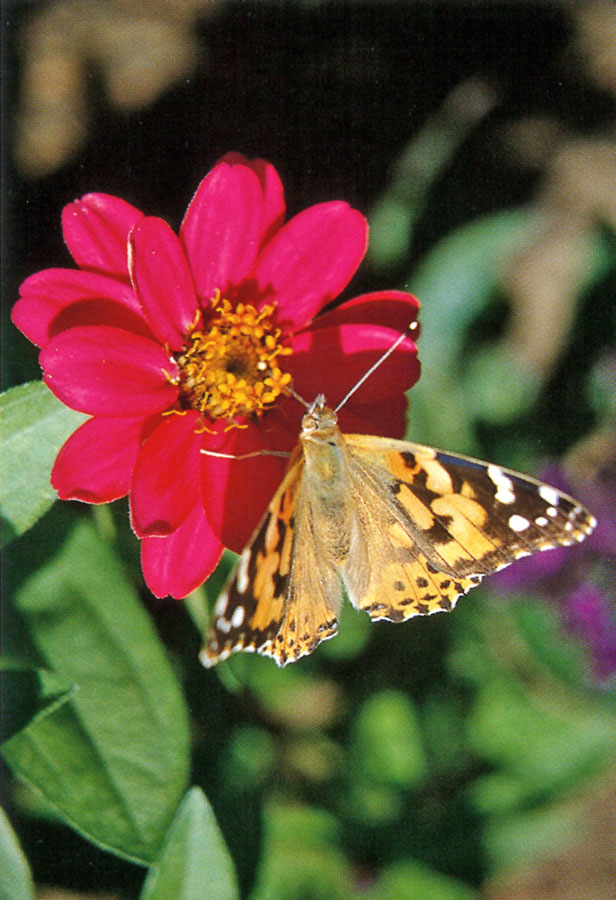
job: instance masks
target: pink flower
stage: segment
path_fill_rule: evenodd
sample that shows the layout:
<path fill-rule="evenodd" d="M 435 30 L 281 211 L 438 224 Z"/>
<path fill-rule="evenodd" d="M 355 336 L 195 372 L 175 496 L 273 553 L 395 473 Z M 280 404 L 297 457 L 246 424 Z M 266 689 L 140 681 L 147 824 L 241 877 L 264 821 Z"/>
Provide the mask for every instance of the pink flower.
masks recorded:
<path fill-rule="evenodd" d="M 201 449 L 240 455 L 259 449 L 290 451 L 297 441 L 303 408 L 288 392 L 289 385 L 309 402 L 321 391 L 333 406 L 416 317 L 418 303 L 411 295 L 395 290 L 364 295 L 322 312 L 344 289 L 360 263 L 367 247 L 367 223 L 360 213 L 339 200 L 312 206 L 285 223 L 284 191 L 276 170 L 269 163 L 229 154 L 203 179 L 187 210 L 178 237 L 161 218 L 147 217 L 121 198 L 91 193 L 65 207 L 62 218 L 65 241 L 79 269 L 46 269 L 26 279 L 12 314 L 15 325 L 39 347 L 45 383 L 63 403 L 92 417 L 63 444 L 50 477 L 60 497 L 99 504 L 129 494 L 132 526 L 142 541 L 142 565 L 147 584 L 156 595 L 186 596 L 212 572 L 225 544 L 238 552 L 246 542 L 280 481 L 286 460 L 269 454 L 239 461 L 203 455 Z M 406 403 L 403 393 L 420 377 L 415 343 L 408 336 L 339 412 L 342 430 L 403 436 Z"/>

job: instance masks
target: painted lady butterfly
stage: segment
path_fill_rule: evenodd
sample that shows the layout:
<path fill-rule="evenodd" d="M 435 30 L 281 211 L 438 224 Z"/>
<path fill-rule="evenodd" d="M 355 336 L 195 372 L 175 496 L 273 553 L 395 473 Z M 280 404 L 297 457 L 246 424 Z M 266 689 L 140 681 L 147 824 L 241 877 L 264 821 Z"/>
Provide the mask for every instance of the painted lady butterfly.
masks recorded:
<path fill-rule="evenodd" d="M 366 611 L 375 620 L 403 621 L 413 616 L 451 610 L 459 598 L 488 575 L 531 553 L 583 540 L 595 528 L 595 519 L 574 499 L 535 480 L 488 463 L 404 441 L 360 434 L 341 434 L 335 411 L 326 406 L 324 395 L 319 395 L 303 418 L 299 443 L 292 455 L 286 474 L 215 606 L 213 625 L 200 659 L 208 668 L 239 649 L 271 656 L 281 667 L 313 651 L 318 644 L 336 634 L 338 613 L 343 599 L 342 584 L 353 606 Z"/>

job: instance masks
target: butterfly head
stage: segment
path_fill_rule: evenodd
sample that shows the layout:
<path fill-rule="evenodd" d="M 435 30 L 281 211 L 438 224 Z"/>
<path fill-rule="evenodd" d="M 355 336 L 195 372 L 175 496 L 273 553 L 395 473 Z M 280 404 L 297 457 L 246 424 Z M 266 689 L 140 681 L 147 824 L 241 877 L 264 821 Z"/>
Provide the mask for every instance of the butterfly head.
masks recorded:
<path fill-rule="evenodd" d="M 302 419 L 301 440 L 309 440 L 313 439 L 320 440 L 338 431 L 337 418 L 336 412 L 326 405 L 324 394 L 319 394 L 315 399 Z"/>

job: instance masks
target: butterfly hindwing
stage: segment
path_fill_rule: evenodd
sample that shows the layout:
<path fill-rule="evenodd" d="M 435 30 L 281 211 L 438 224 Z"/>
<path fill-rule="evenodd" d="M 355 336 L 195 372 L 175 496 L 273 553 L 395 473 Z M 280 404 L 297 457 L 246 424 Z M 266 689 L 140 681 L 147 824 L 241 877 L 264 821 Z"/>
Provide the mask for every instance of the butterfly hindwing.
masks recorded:
<path fill-rule="evenodd" d="M 214 621 L 207 644 L 200 657 L 208 667 L 238 650 L 254 651 L 273 657 L 280 666 L 311 652 L 319 642 L 334 635 L 337 629 L 337 613 L 342 599 L 338 573 L 320 555 L 312 533 L 312 524 L 306 507 L 305 486 L 302 481 L 304 458 L 299 453 L 290 466 L 265 515 L 242 554 L 228 584 L 218 598 L 214 611 Z"/>

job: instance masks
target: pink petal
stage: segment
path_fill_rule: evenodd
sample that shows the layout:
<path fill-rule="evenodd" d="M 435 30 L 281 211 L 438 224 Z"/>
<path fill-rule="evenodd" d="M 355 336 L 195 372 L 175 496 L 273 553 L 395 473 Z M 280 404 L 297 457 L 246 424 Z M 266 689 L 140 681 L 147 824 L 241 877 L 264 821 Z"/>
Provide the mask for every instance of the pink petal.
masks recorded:
<path fill-rule="evenodd" d="M 247 542 L 258 523 L 282 478 L 289 459 L 265 454 L 248 459 L 226 460 L 202 454 L 202 495 L 207 517 L 213 531 L 225 545 L 236 552 L 240 552 Z M 223 443 L 214 435 L 205 435 L 203 448 L 238 455 L 248 453 L 265 448 L 288 453 L 297 442 L 299 431 L 295 429 L 293 434 L 270 419 L 261 426 L 227 432 Z"/>
<path fill-rule="evenodd" d="M 187 210 L 180 233 L 192 271 L 197 295 L 203 303 L 209 301 L 217 288 L 224 294 L 229 285 L 238 283 L 251 274 L 264 232 L 264 196 L 258 176 L 248 166 L 220 163 L 202 181 Z"/>
<path fill-rule="evenodd" d="M 144 577 L 151 592 L 158 597 L 170 595 L 181 599 L 194 590 L 209 576 L 216 566 L 222 553 L 223 546 L 213 534 L 206 520 L 201 502 L 199 500 L 181 526 L 168 536 L 146 538 L 142 541 L 141 558 Z"/>
<path fill-rule="evenodd" d="M 340 429 L 346 434 L 361 434 L 378 435 L 400 439 L 404 438 L 406 430 L 406 417 L 408 406 L 408 402 L 404 393 L 393 397 L 383 398 L 377 404 L 364 405 L 353 405 L 351 401 L 338 412 L 338 421 Z"/>
<path fill-rule="evenodd" d="M 50 338 L 61 331 L 81 325 L 105 324 L 123 328 L 145 336 L 151 336 L 151 332 L 145 320 L 134 291 L 122 281 L 95 273 L 69 269 L 55 268 L 37 272 L 24 281 L 20 289 L 20 298 L 14 306 L 11 315 L 14 323 L 36 346 L 44 346 Z"/>
<path fill-rule="evenodd" d="M 75 261 L 81 268 L 97 271 L 127 279 L 128 275 L 127 242 L 130 231 L 142 217 L 142 213 L 130 204 L 120 198 L 101 193 L 90 193 L 68 205 L 63 209 L 62 218 L 64 238 L 69 250 Z"/>
<path fill-rule="evenodd" d="M 285 361 L 285 368 L 292 373 L 294 389 L 309 403 L 320 392 L 324 393 L 330 406 L 336 406 L 353 386 L 365 375 L 373 364 L 401 337 L 398 331 L 373 325 L 344 325 L 339 327 L 311 329 L 294 336 L 291 342 L 294 352 Z M 402 393 L 410 388 L 419 378 L 419 364 L 416 345 L 408 336 L 396 349 L 367 379 L 354 396 L 355 403 L 366 404 L 379 402 L 383 398 Z M 315 366 L 315 360 L 323 361 L 323 365 Z"/>
<path fill-rule="evenodd" d="M 133 527 L 139 537 L 166 535 L 176 530 L 187 517 L 200 493 L 200 473 L 202 436 L 196 433 L 201 424 L 200 415 L 195 411 L 189 411 L 184 414 L 167 416 L 158 426 L 141 447 L 134 469 L 131 490 L 131 515 Z"/>
<path fill-rule="evenodd" d="M 177 366 L 159 345 L 142 337 L 118 328 L 86 326 L 71 329 L 53 337 L 40 354 L 39 359 L 44 371 L 44 380 L 55 395 L 73 409 L 94 415 L 128 417 L 158 412 L 173 407 L 179 389 L 168 381 L 165 371 L 171 376 L 177 375 Z"/>
<path fill-rule="evenodd" d="M 51 482 L 62 500 L 79 500 L 91 503 L 109 502 L 127 494 L 129 489 L 131 476 L 142 441 L 154 423 L 143 418 L 116 418 L 96 417 L 87 421 L 71 435 L 60 450 L 51 474 Z"/>
<path fill-rule="evenodd" d="M 278 323 L 286 332 L 305 326 L 320 310 L 344 289 L 355 272 L 367 248 L 368 234 L 367 222 L 361 214 L 343 202 L 335 201 L 314 206 L 298 214 L 283 226 L 266 246 L 257 264 L 256 275 L 259 288 L 265 296 L 278 302 Z"/>
<path fill-rule="evenodd" d="M 283 223 L 286 209 L 283 186 L 279 176 L 273 165 L 262 159 L 248 160 L 239 153 L 231 152 L 226 154 L 220 161 L 233 165 L 244 165 L 249 167 L 258 175 L 262 188 L 264 199 L 262 244 L 267 242 Z"/>
<path fill-rule="evenodd" d="M 379 325 L 394 329 L 401 333 L 406 331 L 412 322 L 416 321 L 420 303 L 413 295 L 405 292 L 392 290 L 375 292 L 358 296 L 339 305 L 334 309 L 323 313 L 316 318 L 311 326 L 313 330 L 320 327 L 347 324 L 368 324 Z M 412 331 L 413 340 L 417 340 L 417 330 Z"/>
<path fill-rule="evenodd" d="M 195 314 L 198 307 L 189 267 L 180 242 L 166 222 L 156 217 L 145 217 L 134 227 L 130 237 L 130 261 L 131 277 L 151 328 L 160 342 L 176 350 L 181 348 L 190 327 L 195 321 Z"/>

